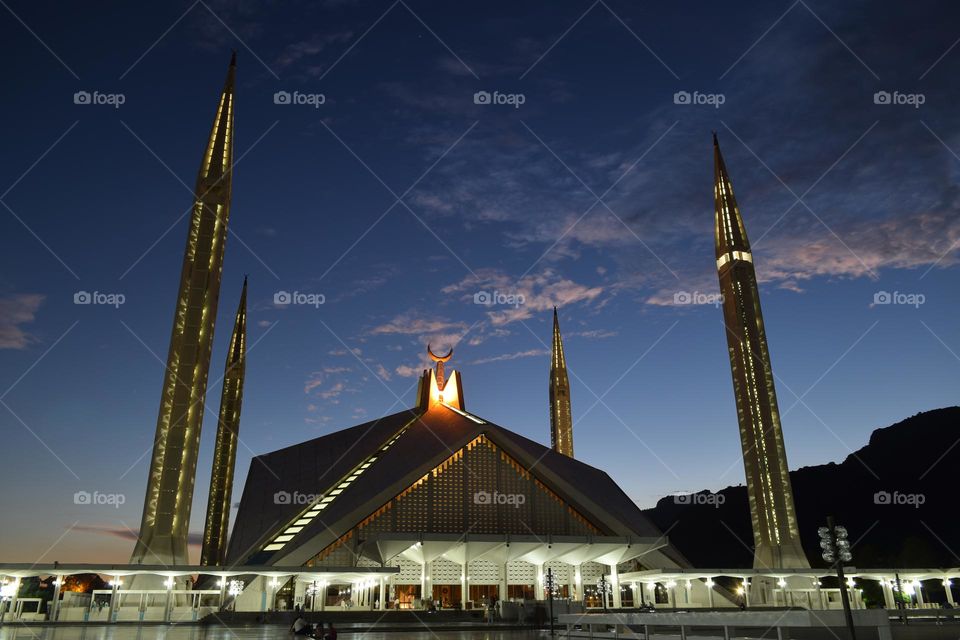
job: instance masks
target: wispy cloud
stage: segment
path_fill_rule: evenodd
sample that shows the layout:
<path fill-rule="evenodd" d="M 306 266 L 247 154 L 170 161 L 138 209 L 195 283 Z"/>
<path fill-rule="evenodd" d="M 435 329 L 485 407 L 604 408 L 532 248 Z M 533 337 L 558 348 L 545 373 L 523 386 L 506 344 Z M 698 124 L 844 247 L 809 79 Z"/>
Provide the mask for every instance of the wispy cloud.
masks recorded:
<path fill-rule="evenodd" d="M 513 360 L 521 358 L 534 357 L 540 357 L 549 355 L 551 353 L 546 349 L 532 349 L 530 350 L 502 354 L 494 356 L 481 358 L 473 361 L 472 364 L 476 365 L 504 361 Z"/>
<path fill-rule="evenodd" d="M 0 349 L 24 349 L 36 340 L 20 326 L 35 321 L 36 313 L 45 298 L 43 294 L 18 294 L 0 298 Z"/>

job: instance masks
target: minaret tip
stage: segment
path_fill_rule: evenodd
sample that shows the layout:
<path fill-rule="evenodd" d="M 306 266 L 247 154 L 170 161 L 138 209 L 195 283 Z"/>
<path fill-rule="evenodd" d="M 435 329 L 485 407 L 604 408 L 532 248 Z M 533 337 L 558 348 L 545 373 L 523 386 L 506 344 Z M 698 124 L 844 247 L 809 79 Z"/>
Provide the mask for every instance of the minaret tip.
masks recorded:
<path fill-rule="evenodd" d="M 231 59 L 230 66 L 235 67 L 236 67 L 236 64 L 237 54 L 236 50 L 233 50 Z"/>
<path fill-rule="evenodd" d="M 717 133 L 716 131 L 712 131 L 713 144 L 716 148 L 717 147 L 719 146 L 718 142 Z"/>

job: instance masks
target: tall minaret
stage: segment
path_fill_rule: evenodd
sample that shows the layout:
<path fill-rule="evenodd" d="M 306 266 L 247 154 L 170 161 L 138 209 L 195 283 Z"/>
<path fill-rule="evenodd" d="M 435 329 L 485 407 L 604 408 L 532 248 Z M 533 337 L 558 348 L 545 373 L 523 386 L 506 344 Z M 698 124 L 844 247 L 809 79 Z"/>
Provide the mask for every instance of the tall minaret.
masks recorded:
<path fill-rule="evenodd" d="M 212 469 L 211 474 L 200 564 L 207 566 L 225 565 L 228 530 L 245 371 L 247 281 L 245 277 L 226 360 Z"/>
<path fill-rule="evenodd" d="M 236 57 L 234 52 L 199 170 L 181 274 L 141 525 L 131 564 L 189 565 L 187 542 L 204 403 L 218 301 L 230 203 L 234 129 L 234 92 Z"/>
<path fill-rule="evenodd" d="M 550 407 L 551 446 L 555 451 L 570 457 L 574 456 L 573 446 L 572 417 L 569 383 L 556 306 L 554 308 L 552 353 L 549 394 Z"/>
<path fill-rule="evenodd" d="M 754 568 L 803 568 L 810 567 L 801 546 L 770 359 L 767 344 L 751 250 L 717 140 L 714 133 L 715 185 L 715 241 L 720 290 L 723 297 L 724 320 L 734 388 L 755 544 Z"/>

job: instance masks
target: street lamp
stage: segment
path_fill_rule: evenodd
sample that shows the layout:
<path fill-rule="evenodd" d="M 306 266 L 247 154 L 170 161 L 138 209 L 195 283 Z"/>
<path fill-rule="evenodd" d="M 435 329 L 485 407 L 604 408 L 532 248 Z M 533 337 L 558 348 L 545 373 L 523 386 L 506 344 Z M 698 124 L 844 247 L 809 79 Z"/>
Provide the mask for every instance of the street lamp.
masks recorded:
<path fill-rule="evenodd" d="M 612 586 L 606 579 L 604 575 L 601 575 L 597 583 L 597 589 L 602 600 L 604 613 L 607 613 L 607 594 L 612 591 Z"/>
<path fill-rule="evenodd" d="M 545 587 L 547 591 L 549 606 L 550 628 L 550 634 L 552 638 L 555 635 L 553 601 L 555 595 L 558 590 L 555 578 L 551 568 L 548 568 L 545 580 Z"/>
<path fill-rule="evenodd" d="M 845 617 L 851 640 L 855 640 L 855 630 L 847 587 L 849 587 L 843 572 L 843 563 L 851 561 L 852 557 L 848 536 L 848 532 L 845 527 L 834 524 L 833 517 L 828 515 L 826 527 L 820 527 L 818 531 L 823 559 L 830 564 L 836 570 Z"/>

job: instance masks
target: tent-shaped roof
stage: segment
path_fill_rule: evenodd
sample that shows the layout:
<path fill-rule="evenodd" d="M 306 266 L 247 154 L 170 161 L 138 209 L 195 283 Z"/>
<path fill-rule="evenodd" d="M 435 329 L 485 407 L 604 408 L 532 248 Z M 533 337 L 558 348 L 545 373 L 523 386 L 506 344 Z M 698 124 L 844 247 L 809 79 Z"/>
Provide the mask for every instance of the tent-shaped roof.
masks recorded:
<path fill-rule="evenodd" d="M 450 456 L 481 435 L 489 439 L 597 527 L 604 536 L 655 538 L 663 535 L 604 471 L 583 463 L 469 413 L 443 404 L 425 410 L 408 410 L 252 459 L 229 547 L 228 563 L 296 565 L 306 562 Z M 669 546 L 658 554 L 658 562 L 664 566 L 688 564 Z M 322 512 L 311 506 L 322 496 L 325 503 Z M 297 533 L 283 536 L 292 527 Z"/>

